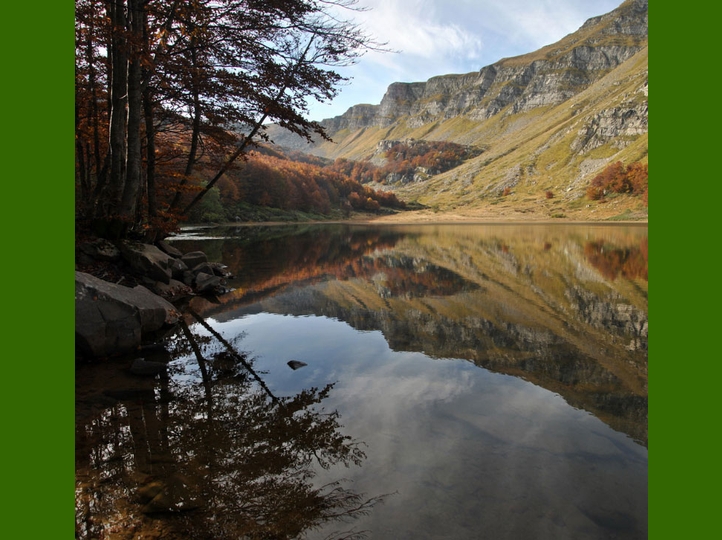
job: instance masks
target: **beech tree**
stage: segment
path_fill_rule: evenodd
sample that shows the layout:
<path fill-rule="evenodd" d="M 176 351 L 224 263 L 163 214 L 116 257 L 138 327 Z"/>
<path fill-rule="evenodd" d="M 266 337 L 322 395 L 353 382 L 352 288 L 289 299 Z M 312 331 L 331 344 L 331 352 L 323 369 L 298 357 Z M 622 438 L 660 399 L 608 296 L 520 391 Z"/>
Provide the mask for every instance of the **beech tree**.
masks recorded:
<path fill-rule="evenodd" d="M 357 10 L 356 0 L 76 0 L 76 183 L 78 187 L 77 215 L 104 236 L 117 237 L 144 230 L 153 232 L 189 211 L 258 140 L 266 139 L 265 124 L 271 121 L 309 140 L 314 134 L 327 137 L 321 125 L 306 118 L 308 100 L 330 101 L 345 80 L 335 69 L 353 63 L 367 50 L 383 48 L 352 22 L 338 17 L 342 10 Z M 205 167 L 216 166 L 216 173 L 208 176 L 204 191 L 192 193 L 201 159 Z"/>

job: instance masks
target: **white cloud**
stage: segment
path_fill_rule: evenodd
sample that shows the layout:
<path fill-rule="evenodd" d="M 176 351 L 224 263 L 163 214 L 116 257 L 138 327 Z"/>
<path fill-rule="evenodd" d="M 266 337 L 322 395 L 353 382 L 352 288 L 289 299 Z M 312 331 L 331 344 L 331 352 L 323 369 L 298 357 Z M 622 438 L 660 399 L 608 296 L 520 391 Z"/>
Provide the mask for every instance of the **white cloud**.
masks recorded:
<path fill-rule="evenodd" d="M 318 120 L 342 114 L 352 105 L 360 103 L 378 104 L 389 84 L 398 81 L 405 82 L 424 81 L 434 76 L 455 73 L 466 73 L 478 70 L 503 58 L 527 53 L 554 42 L 579 28 L 588 18 L 606 13 L 617 7 L 623 0 L 359 0 L 359 7 L 369 7 L 369 11 L 357 13 L 347 12 L 344 16 L 353 18 L 371 35 L 399 53 L 382 53 L 372 52 L 362 57 L 357 65 L 341 70 L 342 75 L 354 78 L 351 85 L 344 88 L 332 105 L 312 105 L 311 117 Z"/>

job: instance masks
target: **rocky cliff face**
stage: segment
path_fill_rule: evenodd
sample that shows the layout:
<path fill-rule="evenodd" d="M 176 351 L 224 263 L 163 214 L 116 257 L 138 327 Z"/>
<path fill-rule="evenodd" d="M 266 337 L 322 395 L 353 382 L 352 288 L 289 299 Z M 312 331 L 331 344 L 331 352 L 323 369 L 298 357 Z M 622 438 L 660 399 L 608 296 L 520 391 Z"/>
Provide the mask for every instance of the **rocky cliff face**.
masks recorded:
<path fill-rule="evenodd" d="M 411 128 L 439 120 L 462 116 L 475 120 L 485 120 L 503 111 L 507 114 L 515 114 L 550 105 L 557 105 L 577 94 L 640 51 L 647 43 L 647 0 L 628 0 L 617 9 L 605 15 L 588 20 L 577 32 L 566 37 L 557 43 L 530 54 L 502 60 L 477 72 L 461 75 L 450 75 L 435 77 L 425 82 L 405 83 L 392 83 L 379 105 L 360 105 L 353 107 L 343 115 L 321 122 L 331 134 L 344 129 L 356 129 L 373 126 L 386 127 L 405 117 L 409 117 Z"/>
<path fill-rule="evenodd" d="M 589 182 L 609 164 L 620 160 L 624 164 L 648 162 L 648 0 L 626 0 L 618 9 L 587 21 L 580 29 L 555 43 L 529 54 L 505 59 L 470 74 L 437 76 L 425 82 L 391 84 L 379 105 L 357 105 L 338 117 L 321 122 L 334 142 L 319 141 L 313 145 L 276 127 L 269 128 L 269 135 L 279 145 L 330 159 L 375 160 L 379 144 L 386 140 L 427 140 L 452 142 L 484 150 L 455 168 L 436 175 L 421 175 L 409 182 L 387 180 L 383 189 L 392 189 L 400 199 L 443 211 L 469 210 L 517 219 L 522 213 L 544 218 L 599 219 L 621 215 L 642 219 L 648 214 L 641 198 L 620 199 L 602 208 L 595 201 L 584 200 Z"/>

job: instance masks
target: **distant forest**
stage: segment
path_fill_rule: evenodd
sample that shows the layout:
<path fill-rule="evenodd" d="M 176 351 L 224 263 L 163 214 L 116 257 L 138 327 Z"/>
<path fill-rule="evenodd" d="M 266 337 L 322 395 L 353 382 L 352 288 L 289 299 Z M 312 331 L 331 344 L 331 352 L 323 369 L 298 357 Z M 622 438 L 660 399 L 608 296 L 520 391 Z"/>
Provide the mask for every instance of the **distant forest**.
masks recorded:
<path fill-rule="evenodd" d="M 279 214 L 259 212 L 257 207 L 325 216 L 340 212 L 347 216 L 351 211 L 380 212 L 384 209 L 403 209 L 407 205 L 391 192 L 374 189 L 368 185 L 372 183 L 385 184 L 389 177 L 411 180 L 416 172 L 421 170 L 427 175 L 437 174 L 453 168 L 479 152 L 464 146 L 448 142 L 415 141 L 394 143 L 383 155 L 387 163 L 379 167 L 367 160 L 357 161 L 338 159 L 333 162 L 298 152 L 286 152 L 274 147 L 264 145 L 249 153 L 244 161 L 224 176 L 190 215 L 191 220 L 197 222 L 212 222 L 270 218 Z M 187 189 L 203 189 L 203 168 L 199 167 L 195 181 Z"/>

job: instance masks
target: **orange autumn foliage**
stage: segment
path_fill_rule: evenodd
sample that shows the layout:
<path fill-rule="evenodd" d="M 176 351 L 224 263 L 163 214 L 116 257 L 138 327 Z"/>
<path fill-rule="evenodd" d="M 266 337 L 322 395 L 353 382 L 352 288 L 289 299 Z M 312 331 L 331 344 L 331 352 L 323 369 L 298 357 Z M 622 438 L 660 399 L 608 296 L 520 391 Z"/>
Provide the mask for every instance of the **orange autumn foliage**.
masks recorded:
<path fill-rule="evenodd" d="M 239 200 L 252 205 L 271 207 L 289 211 L 294 210 L 327 214 L 334 208 L 346 208 L 376 212 L 382 207 L 401 208 L 405 206 L 393 193 L 377 191 L 365 186 L 341 173 L 317 164 L 290 160 L 276 155 L 268 155 L 252 151 L 241 169 L 229 175 L 231 179 L 224 184 L 219 184 L 222 202 L 227 203 Z"/>
<path fill-rule="evenodd" d="M 648 279 L 648 238 L 643 238 L 638 247 L 626 248 L 618 248 L 608 245 L 603 242 L 589 242 L 585 245 L 584 252 L 587 259 L 606 279 L 614 280 L 620 276 L 629 279 Z"/>
<path fill-rule="evenodd" d="M 604 169 L 600 174 L 593 178 L 587 189 L 587 197 L 592 200 L 598 200 L 602 201 L 608 193 L 630 194 L 642 196 L 644 204 L 648 206 L 648 164 L 637 163 L 633 163 L 626 167 L 619 160 Z"/>

